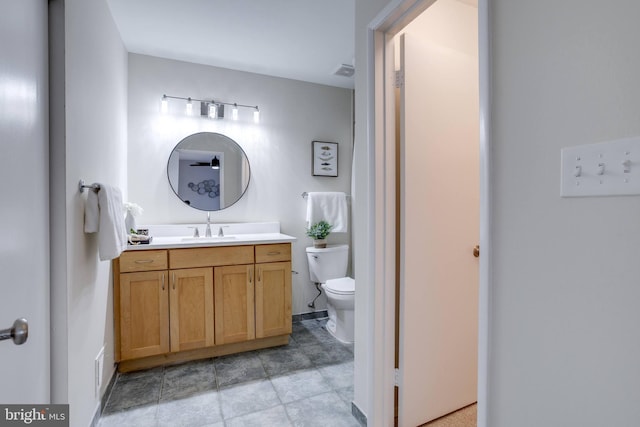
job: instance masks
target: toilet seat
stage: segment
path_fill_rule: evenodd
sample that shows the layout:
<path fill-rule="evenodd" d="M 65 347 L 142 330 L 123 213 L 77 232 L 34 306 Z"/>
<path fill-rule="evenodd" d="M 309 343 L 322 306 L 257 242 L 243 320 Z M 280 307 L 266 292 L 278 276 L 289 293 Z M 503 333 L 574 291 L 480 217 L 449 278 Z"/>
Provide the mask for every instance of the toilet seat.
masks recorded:
<path fill-rule="evenodd" d="M 325 290 L 328 292 L 339 295 L 350 295 L 355 293 L 355 279 L 348 277 L 342 277 L 344 278 L 331 279 L 326 281 L 325 286 Z"/>

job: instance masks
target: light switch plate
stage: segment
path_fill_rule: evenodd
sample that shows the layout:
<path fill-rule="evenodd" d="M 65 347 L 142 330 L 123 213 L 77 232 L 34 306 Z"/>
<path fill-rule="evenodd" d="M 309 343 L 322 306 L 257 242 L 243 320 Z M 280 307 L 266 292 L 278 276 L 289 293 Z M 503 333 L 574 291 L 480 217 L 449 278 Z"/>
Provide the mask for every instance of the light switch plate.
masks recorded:
<path fill-rule="evenodd" d="M 600 143 L 563 148 L 561 152 L 561 197 L 579 197 L 625 195 L 640 195 L 640 137 Z"/>

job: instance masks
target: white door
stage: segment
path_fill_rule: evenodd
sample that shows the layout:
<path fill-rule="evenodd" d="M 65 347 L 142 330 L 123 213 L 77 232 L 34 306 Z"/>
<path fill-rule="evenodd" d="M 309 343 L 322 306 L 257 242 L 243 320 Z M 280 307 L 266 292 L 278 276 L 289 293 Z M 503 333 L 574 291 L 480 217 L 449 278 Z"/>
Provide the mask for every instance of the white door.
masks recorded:
<path fill-rule="evenodd" d="M 16 345 L 10 340 L 0 341 L 0 403 L 45 404 L 50 402 L 49 337 L 49 221 L 48 101 L 47 48 L 47 2 L 42 0 L 0 0 L 0 240 L 0 329 L 9 328 L 17 318 L 26 318 L 29 326 L 28 339 L 23 345 Z"/>
<path fill-rule="evenodd" d="M 400 378 L 398 416 L 400 427 L 417 426 L 476 402 L 477 374 L 478 259 L 473 256 L 473 249 L 479 238 L 479 166 L 478 77 L 477 58 L 406 33 L 401 38 L 401 66 L 404 73 L 404 84 L 400 92 L 400 159 L 400 255 L 399 360 Z"/>

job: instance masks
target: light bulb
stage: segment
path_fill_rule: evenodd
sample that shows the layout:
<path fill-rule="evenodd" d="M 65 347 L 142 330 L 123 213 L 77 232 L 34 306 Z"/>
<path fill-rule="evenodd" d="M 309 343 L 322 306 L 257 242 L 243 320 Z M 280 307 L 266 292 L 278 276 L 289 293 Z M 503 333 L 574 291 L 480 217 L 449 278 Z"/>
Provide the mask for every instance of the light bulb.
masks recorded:
<path fill-rule="evenodd" d="M 168 99 L 166 95 L 163 95 L 161 103 L 161 113 L 166 114 L 168 111 Z"/>
<path fill-rule="evenodd" d="M 217 108 L 216 104 L 212 102 L 212 103 L 209 104 L 209 109 L 208 114 L 209 118 L 213 119 L 216 118 L 217 114 Z"/>
<path fill-rule="evenodd" d="M 233 108 L 232 109 L 232 118 L 233 120 L 237 120 L 238 118 L 238 109 L 237 104 L 234 104 Z"/>
<path fill-rule="evenodd" d="M 186 114 L 190 116 L 193 114 L 193 104 L 191 99 L 189 96 L 186 106 Z"/>
<path fill-rule="evenodd" d="M 253 114 L 255 123 L 259 123 L 260 117 L 260 113 L 258 109 L 258 107 L 256 107 L 256 109 Z"/>

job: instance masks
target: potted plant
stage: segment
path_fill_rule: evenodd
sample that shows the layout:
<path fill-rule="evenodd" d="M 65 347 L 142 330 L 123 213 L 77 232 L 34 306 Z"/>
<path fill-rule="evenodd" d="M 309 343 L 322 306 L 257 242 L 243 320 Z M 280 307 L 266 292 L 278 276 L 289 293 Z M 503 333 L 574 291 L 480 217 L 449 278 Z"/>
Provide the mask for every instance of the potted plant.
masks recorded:
<path fill-rule="evenodd" d="M 322 221 L 315 223 L 309 228 L 306 231 L 307 235 L 314 239 L 314 247 L 319 248 L 325 248 L 327 243 L 326 238 L 330 233 L 333 226 L 325 221 L 323 219 Z"/>

